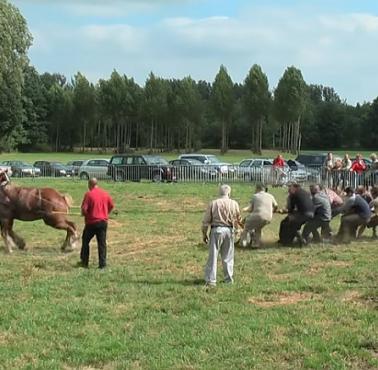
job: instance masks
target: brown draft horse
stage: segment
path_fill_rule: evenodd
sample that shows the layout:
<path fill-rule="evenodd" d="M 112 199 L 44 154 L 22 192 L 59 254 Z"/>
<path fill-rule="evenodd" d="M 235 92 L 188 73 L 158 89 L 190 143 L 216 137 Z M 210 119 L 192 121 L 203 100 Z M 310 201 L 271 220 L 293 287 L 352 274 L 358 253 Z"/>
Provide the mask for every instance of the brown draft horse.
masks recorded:
<path fill-rule="evenodd" d="M 61 194 L 53 188 L 38 188 L 22 187 L 11 184 L 5 173 L 0 173 L 0 213 L 1 235 L 5 243 L 6 251 L 12 253 L 12 248 L 16 246 L 20 249 L 26 249 L 25 241 L 13 231 L 13 223 L 15 219 L 23 221 L 32 221 L 42 219 L 48 225 L 58 229 L 62 229 L 67 231 L 66 239 L 61 247 L 62 251 L 71 251 L 76 247 L 76 243 L 78 238 L 75 224 L 67 219 L 68 210 L 72 204 L 72 200 L 69 196 Z"/>

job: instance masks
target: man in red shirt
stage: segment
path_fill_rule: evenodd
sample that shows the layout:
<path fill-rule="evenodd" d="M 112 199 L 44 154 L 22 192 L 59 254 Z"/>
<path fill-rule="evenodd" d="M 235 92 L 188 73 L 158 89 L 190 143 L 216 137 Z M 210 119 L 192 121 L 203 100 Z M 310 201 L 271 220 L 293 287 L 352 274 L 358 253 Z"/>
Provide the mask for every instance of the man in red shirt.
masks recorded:
<path fill-rule="evenodd" d="M 285 162 L 282 155 L 280 153 L 273 161 L 273 169 L 274 181 L 274 185 L 277 186 L 280 184 L 281 177 L 284 176 L 284 170 Z"/>
<path fill-rule="evenodd" d="M 99 268 L 106 268 L 106 254 L 107 250 L 106 241 L 107 226 L 108 216 L 114 207 L 113 201 L 109 194 L 104 190 L 98 187 L 97 183 L 97 179 L 93 178 L 88 181 L 88 187 L 89 191 L 85 194 L 81 207 L 81 212 L 85 219 L 85 227 L 82 235 L 81 266 L 88 267 L 89 259 L 89 244 L 92 238 L 96 235 L 98 247 L 99 263 Z"/>

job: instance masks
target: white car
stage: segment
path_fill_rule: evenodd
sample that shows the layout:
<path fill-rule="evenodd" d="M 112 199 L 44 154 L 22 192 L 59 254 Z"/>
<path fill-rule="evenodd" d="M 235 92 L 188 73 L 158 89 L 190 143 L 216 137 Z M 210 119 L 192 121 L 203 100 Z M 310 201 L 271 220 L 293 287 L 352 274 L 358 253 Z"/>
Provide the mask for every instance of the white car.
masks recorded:
<path fill-rule="evenodd" d="M 85 180 L 87 180 L 94 177 L 98 179 L 108 179 L 112 178 L 107 174 L 108 171 L 109 159 L 91 159 L 83 162 L 83 164 L 79 167 L 78 172 L 80 179 Z"/>
<path fill-rule="evenodd" d="M 213 167 L 216 170 L 222 175 L 227 175 L 236 172 L 234 168 L 230 163 L 222 162 L 214 155 L 204 154 L 198 154 L 193 153 L 189 154 L 183 154 L 179 156 L 179 159 L 194 159 L 199 161 L 206 165 Z"/>

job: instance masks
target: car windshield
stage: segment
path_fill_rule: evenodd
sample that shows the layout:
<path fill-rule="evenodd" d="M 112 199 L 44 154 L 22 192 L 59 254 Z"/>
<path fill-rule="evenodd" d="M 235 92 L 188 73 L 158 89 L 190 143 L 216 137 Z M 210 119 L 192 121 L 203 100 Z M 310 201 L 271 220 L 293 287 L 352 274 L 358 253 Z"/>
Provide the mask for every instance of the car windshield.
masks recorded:
<path fill-rule="evenodd" d="M 63 169 L 65 168 L 63 164 L 58 162 L 53 162 L 50 164 L 56 168 Z"/>
<path fill-rule="evenodd" d="M 252 161 L 253 160 L 246 160 L 242 161 L 239 165 L 241 167 L 249 167 Z"/>
<path fill-rule="evenodd" d="M 206 158 L 208 158 L 209 164 L 218 164 L 222 162 L 214 155 L 210 155 Z"/>
<path fill-rule="evenodd" d="M 323 165 L 323 164 L 325 160 L 325 156 L 323 155 L 299 155 L 296 159 L 296 161 L 306 165 Z"/>
<path fill-rule="evenodd" d="M 148 165 L 167 165 L 168 163 L 168 161 L 161 157 L 157 156 L 146 156 L 145 159 Z"/>

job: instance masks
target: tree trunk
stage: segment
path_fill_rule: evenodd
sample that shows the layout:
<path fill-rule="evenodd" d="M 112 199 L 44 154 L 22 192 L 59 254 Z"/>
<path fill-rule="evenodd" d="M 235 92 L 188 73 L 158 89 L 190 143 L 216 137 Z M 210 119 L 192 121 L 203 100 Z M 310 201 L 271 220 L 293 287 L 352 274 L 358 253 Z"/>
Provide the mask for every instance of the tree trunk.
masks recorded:
<path fill-rule="evenodd" d="M 222 138 L 221 153 L 223 154 L 227 152 L 227 122 L 228 121 L 224 120 L 222 122 Z"/>

